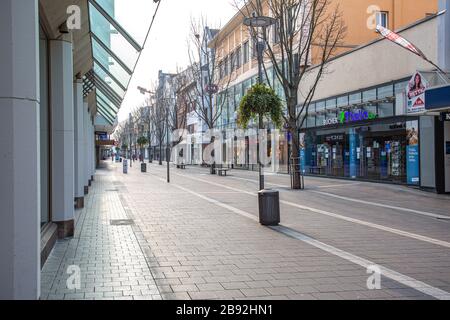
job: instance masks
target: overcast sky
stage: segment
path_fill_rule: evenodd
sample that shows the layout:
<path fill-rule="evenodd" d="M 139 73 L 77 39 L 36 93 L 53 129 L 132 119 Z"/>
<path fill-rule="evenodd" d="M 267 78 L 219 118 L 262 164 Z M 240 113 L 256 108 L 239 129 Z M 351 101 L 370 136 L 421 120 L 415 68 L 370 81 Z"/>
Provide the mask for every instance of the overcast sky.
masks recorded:
<path fill-rule="evenodd" d="M 148 88 L 157 80 L 158 70 L 162 70 L 165 72 L 174 73 L 179 68 L 184 68 L 188 65 L 189 61 L 187 50 L 187 40 L 189 36 L 191 17 L 197 18 L 203 15 L 208 18 L 208 23 L 212 28 L 217 27 L 224 26 L 227 22 L 237 12 L 232 4 L 232 0 L 162 0 L 161 5 L 138 65 L 131 81 L 121 109 L 119 113 L 119 121 L 123 121 L 127 118 L 130 111 L 144 102 L 145 96 L 139 93 L 137 86 Z M 153 15 L 153 11 L 148 14 L 149 20 Z M 119 11 L 123 13 L 124 9 Z M 131 15 L 130 19 L 134 19 Z"/>

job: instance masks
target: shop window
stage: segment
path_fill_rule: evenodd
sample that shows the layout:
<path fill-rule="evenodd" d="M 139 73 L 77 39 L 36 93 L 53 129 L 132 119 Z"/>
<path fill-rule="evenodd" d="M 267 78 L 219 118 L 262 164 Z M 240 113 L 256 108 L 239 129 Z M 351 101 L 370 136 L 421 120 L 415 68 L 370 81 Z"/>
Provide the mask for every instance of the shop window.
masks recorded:
<path fill-rule="evenodd" d="M 338 97 L 337 100 L 337 107 L 341 108 L 346 107 L 349 105 L 349 98 L 346 94 L 346 96 Z"/>
<path fill-rule="evenodd" d="M 408 81 L 404 81 L 402 82 L 396 83 L 395 86 L 395 93 L 396 95 L 400 93 L 405 93 L 406 91 L 406 89 L 408 85 Z"/>
<path fill-rule="evenodd" d="M 394 96 L 394 91 L 393 93 L 394 88 L 393 85 L 386 85 L 388 86 L 381 87 L 377 89 L 377 95 L 378 99 L 382 99 L 392 97 Z"/>
<path fill-rule="evenodd" d="M 336 109 L 336 99 L 330 99 L 326 101 L 326 109 L 328 110 L 332 110 Z"/>
<path fill-rule="evenodd" d="M 325 101 L 320 101 L 322 102 L 317 102 L 316 105 L 316 111 L 318 112 L 324 110 L 325 110 Z"/>
<path fill-rule="evenodd" d="M 40 130 L 39 134 L 40 144 L 40 195 L 41 227 L 44 227 L 47 223 L 51 221 L 50 210 L 51 197 L 50 182 L 50 173 L 51 169 L 49 160 L 50 150 L 50 138 L 49 133 L 51 129 L 49 118 L 49 99 L 48 94 L 49 82 L 48 63 L 49 65 L 48 38 L 44 30 L 41 25 L 40 29 L 39 48 L 39 55 L 40 77 L 39 81 L 40 85 L 40 103 L 39 112 Z"/>
<path fill-rule="evenodd" d="M 333 110 L 329 110 L 326 114 L 326 120 L 335 119 L 337 116 L 336 110 L 334 108 Z"/>
<path fill-rule="evenodd" d="M 349 96 L 349 104 L 351 105 L 356 104 L 360 104 L 361 102 L 361 94 L 359 91 L 358 93 L 352 94 Z"/>
<path fill-rule="evenodd" d="M 306 120 L 306 124 L 307 128 L 312 128 L 316 127 L 316 116 L 314 115 L 308 115 L 307 119 Z"/>
<path fill-rule="evenodd" d="M 377 98 L 377 90 L 375 89 L 371 89 L 373 90 L 368 90 L 363 92 L 363 102 L 375 101 Z"/>
<path fill-rule="evenodd" d="M 381 103 L 379 104 L 378 105 L 378 115 L 380 118 L 385 117 L 390 117 L 394 116 L 394 104 L 392 103 Z"/>
<path fill-rule="evenodd" d="M 369 104 L 365 106 L 364 105 L 364 110 L 374 114 L 377 114 L 377 105 L 375 104 Z"/>
<path fill-rule="evenodd" d="M 316 125 L 319 126 L 323 126 L 326 120 L 326 118 L 325 113 L 321 112 L 316 114 Z"/>

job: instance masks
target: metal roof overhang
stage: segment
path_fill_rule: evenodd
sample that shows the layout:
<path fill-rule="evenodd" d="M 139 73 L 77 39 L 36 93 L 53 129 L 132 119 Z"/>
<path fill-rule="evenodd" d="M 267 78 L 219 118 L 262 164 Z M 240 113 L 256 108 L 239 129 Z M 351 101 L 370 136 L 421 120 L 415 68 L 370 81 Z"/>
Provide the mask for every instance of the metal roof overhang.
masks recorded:
<path fill-rule="evenodd" d="M 60 28 L 67 20 L 70 14 L 67 9 L 74 4 L 81 9 L 81 29 L 72 31 L 74 71 L 74 76 L 83 78 L 83 94 L 89 103 L 91 115 L 95 118 L 98 113 L 111 125 L 111 132 L 117 123 L 117 116 L 144 45 L 150 28 L 152 19 L 149 14 L 155 5 L 154 0 L 57 0 L 40 0 L 41 17 L 45 20 L 46 30 L 52 40 L 61 36 Z"/>

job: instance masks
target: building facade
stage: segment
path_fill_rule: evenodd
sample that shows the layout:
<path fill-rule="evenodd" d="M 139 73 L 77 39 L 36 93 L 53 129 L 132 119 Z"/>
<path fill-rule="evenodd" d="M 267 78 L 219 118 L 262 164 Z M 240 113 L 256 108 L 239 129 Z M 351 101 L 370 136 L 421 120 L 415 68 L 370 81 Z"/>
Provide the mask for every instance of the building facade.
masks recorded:
<path fill-rule="evenodd" d="M 217 48 L 219 63 L 221 67 L 219 77 L 221 82 L 229 82 L 227 89 L 219 94 L 218 101 L 226 101 L 217 127 L 224 130 L 229 129 L 237 129 L 236 121 L 237 111 L 240 101 L 250 87 L 257 82 L 257 63 L 256 46 L 250 35 L 247 27 L 243 25 L 243 14 L 239 12 L 224 26 L 209 45 Z M 347 28 L 346 35 L 335 53 L 337 57 L 379 37 L 375 30 L 375 25 L 380 24 L 393 29 L 404 27 L 418 20 L 438 12 L 438 1 L 417 1 L 413 7 L 408 1 L 360 1 L 347 0 L 343 1 L 331 1 L 330 10 L 338 4 L 342 15 L 343 21 Z M 268 153 L 276 154 L 279 160 L 278 172 L 289 172 L 289 159 L 291 155 L 291 136 L 286 132 L 281 134 L 277 147 Z M 280 97 L 284 97 L 283 89 L 269 62 L 265 60 L 265 82 L 270 84 Z M 392 81 L 393 91 L 389 98 L 392 100 L 394 95 L 394 85 L 401 86 L 401 82 L 407 80 L 400 77 L 386 81 Z M 269 41 L 276 43 L 276 33 L 273 26 L 269 32 Z M 245 165 L 238 165 L 236 162 L 235 167 L 255 169 L 257 166 Z M 270 11 L 266 4 L 262 11 L 270 17 Z M 245 153 L 248 153 L 248 142 L 246 142 L 247 147 Z M 310 63 L 315 63 L 314 57 Z M 373 63 L 368 58 L 367 63 Z M 235 159 L 241 155 L 234 155 Z M 369 76 L 374 76 L 373 71 Z M 361 97 L 361 102 L 366 98 Z M 312 51 L 316 50 L 313 45 Z M 319 119 L 319 123 L 323 120 Z"/>
<path fill-rule="evenodd" d="M 328 67 L 328 72 L 319 83 L 314 101 L 310 104 L 305 122 L 301 132 L 304 149 L 302 151 L 303 169 L 306 174 L 322 176 L 403 184 L 420 187 L 441 193 L 445 191 L 445 184 L 440 181 L 440 177 L 445 175 L 444 155 L 445 147 L 438 146 L 448 130 L 444 125 L 438 114 L 426 110 L 427 101 L 423 94 L 426 88 L 446 86 L 450 81 L 447 75 L 441 73 L 433 66 L 419 57 L 385 39 L 379 39 L 338 56 L 331 61 Z M 449 56 L 450 51 L 439 50 L 441 33 L 446 31 L 441 26 L 449 17 L 448 13 L 441 13 L 437 15 L 432 15 L 399 30 L 399 34 L 418 46 L 431 61 L 443 61 L 441 54 Z M 313 74 L 305 82 L 306 88 L 313 80 Z M 420 84 L 421 90 L 414 90 L 415 84 Z M 442 69 L 448 71 L 448 66 L 442 65 Z"/>
<path fill-rule="evenodd" d="M 3 161 L 0 184 L 2 208 L 0 219 L 0 299 L 40 299 L 40 271 L 56 240 L 73 237 L 79 211 L 84 205 L 84 198 L 94 180 L 96 165 L 106 146 L 103 138 L 111 133 L 117 123 L 116 118 L 136 63 L 143 46 L 150 23 L 148 16 L 154 6 L 150 1 L 145 8 L 128 3 L 126 9 L 143 22 L 140 29 L 125 30 L 131 25 L 115 14 L 124 7 L 116 7 L 114 2 L 87 0 L 70 1 L 34 0 L 7 0 L 2 2 L 0 37 L 2 44 L 0 58 L 0 64 L 3 77 L 0 85 L 0 157 Z"/>

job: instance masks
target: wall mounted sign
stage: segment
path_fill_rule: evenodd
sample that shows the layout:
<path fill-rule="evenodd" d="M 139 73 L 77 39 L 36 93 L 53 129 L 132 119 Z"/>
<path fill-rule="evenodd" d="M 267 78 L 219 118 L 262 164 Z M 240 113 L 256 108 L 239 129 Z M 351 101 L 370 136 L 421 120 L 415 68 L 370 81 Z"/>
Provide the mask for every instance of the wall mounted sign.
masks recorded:
<path fill-rule="evenodd" d="M 407 113 L 410 114 L 420 113 L 425 111 L 425 91 L 428 86 L 426 79 L 417 71 L 413 76 L 408 84 L 407 89 Z"/>
<path fill-rule="evenodd" d="M 441 113 L 440 119 L 442 119 L 440 120 L 446 122 L 450 121 L 450 112 L 443 112 L 445 113 Z"/>
<path fill-rule="evenodd" d="M 378 118 L 378 114 L 364 110 L 356 110 L 354 111 L 344 111 L 340 112 L 339 117 L 335 118 L 328 119 L 323 121 L 323 125 L 325 126 L 330 125 L 343 124 L 356 122 L 370 120 L 374 120 Z"/>
<path fill-rule="evenodd" d="M 407 156 L 406 154 L 407 160 L 407 181 L 409 185 L 419 185 L 420 181 L 419 144 L 419 131 L 418 120 L 412 121 L 407 121 L 407 146 L 406 150 Z"/>
<path fill-rule="evenodd" d="M 341 142 L 345 140 L 345 135 L 343 134 L 333 134 L 335 135 L 330 135 L 325 137 L 325 141 L 328 142 Z"/>
<path fill-rule="evenodd" d="M 368 111 L 362 110 L 359 110 L 355 111 L 349 111 L 341 112 L 339 119 L 340 124 L 369 120 L 373 120 L 379 117 L 378 116 L 378 115 L 374 113 Z"/>

